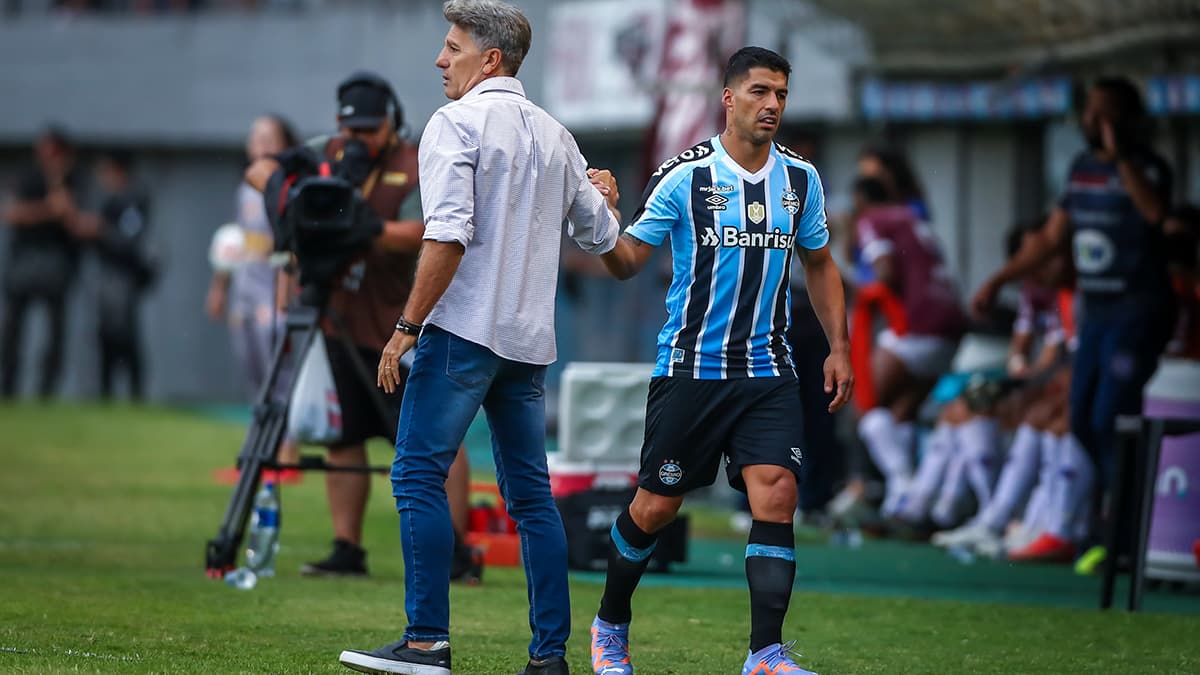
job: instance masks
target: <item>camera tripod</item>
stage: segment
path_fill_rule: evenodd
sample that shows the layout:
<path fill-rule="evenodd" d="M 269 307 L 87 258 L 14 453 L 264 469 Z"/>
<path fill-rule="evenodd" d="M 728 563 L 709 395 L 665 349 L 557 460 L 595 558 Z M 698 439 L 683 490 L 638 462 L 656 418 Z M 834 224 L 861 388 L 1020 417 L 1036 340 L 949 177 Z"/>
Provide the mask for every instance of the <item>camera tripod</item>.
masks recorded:
<path fill-rule="evenodd" d="M 220 579 L 236 566 L 237 555 L 243 539 L 254 496 L 258 490 L 264 470 L 296 469 L 302 471 L 337 471 L 359 473 L 388 473 L 391 467 L 369 466 L 347 467 L 330 465 L 320 456 L 302 456 L 298 464 L 280 464 L 277 460 L 278 448 L 284 436 L 292 391 L 295 385 L 294 377 L 281 400 L 275 391 L 288 354 L 295 355 L 297 368 L 320 330 L 322 318 L 330 318 L 340 333 L 345 334 L 335 316 L 326 310 L 323 294 L 310 287 L 302 290 L 300 303 L 286 311 L 284 335 L 275 344 L 272 364 L 267 377 L 256 397 L 251 424 L 237 458 L 239 475 L 216 536 L 208 541 L 206 547 L 206 576 Z M 356 376 L 367 383 L 373 402 L 387 419 L 386 404 L 373 388 L 375 383 L 355 349 L 350 349 L 350 359 Z"/>

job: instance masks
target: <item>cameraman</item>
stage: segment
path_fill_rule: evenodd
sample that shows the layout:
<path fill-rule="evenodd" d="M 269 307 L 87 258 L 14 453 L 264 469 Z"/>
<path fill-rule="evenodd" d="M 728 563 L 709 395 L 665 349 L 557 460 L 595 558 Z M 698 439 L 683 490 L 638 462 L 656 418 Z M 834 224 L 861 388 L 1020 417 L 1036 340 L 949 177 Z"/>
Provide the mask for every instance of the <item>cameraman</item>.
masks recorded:
<path fill-rule="evenodd" d="M 336 466 L 367 466 L 365 440 L 376 436 L 394 443 L 403 389 L 387 395 L 375 389 L 372 373 L 394 328 L 393 323 L 408 299 L 424 229 L 417 179 L 417 147 L 401 137 L 402 110 L 388 82 L 372 72 L 357 72 L 338 85 L 338 136 L 312 138 L 306 146 L 332 165 L 342 161 L 347 145 L 356 141 L 365 146 L 371 167 L 357 188 L 372 211 L 383 220 L 383 230 L 366 251 L 351 261 L 332 289 L 323 326 L 329 358 L 342 413 L 342 438 L 329 446 L 329 464 Z M 326 485 L 335 538 L 332 552 L 326 559 L 303 565 L 301 574 L 318 576 L 363 576 L 368 574 L 360 538 L 369 489 L 369 473 L 327 472 Z M 261 192 L 281 164 L 274 158 L 257 159 L 246 171 L 246 182 Z M 464 525 L 467 479 L 465 455 L 460 447 L 458 479 Z M 469 567 L 470 551 L 460 544 L 457 548 Z"/>

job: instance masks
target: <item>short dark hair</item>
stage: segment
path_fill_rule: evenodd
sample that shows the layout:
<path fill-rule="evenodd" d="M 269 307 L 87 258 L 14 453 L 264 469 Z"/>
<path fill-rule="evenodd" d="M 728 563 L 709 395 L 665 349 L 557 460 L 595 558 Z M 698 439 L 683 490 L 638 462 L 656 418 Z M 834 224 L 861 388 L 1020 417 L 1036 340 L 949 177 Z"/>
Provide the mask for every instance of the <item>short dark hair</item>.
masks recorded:
<path fill-rule="evenodd" d="M 131 174 L 134 164 L 134 155 L 130 150 L 123 148 L 109 148 L 101 153 L 100 158 L 105 161 L 111 164 L 125 174 Z"/>
<path fill-rule="evenodd" d="M 1015 224 L 1006 232 L 1005 246 L 1007 258 L 1011 259 L 1022 248 L 1024 235 L 1039 232 L 1043 229 L 1045 223 L 1048 218 L 1048 214 L 1041 214 L 1037 218 Z"/>
<path fill-rule="evenodd" d="M 731 56 L 726 67 L 723 86 L 729 87 L 731 83 L 746 76 L 751 68 L 761 67 L 790 76 L 791 66 L 787 59 L 775 52 L 764 48 L 751 46 L 740 49 Z"/>
<path fill-rule="evenodd" d="M 1123 76 L 1105 76 L 1097 79 L 1093 84 L 1093 88 L 1107 93 L 1112 97 L 1126 122 L 1138 122 L 1146 116 L 1146 106 L 1141 91 L 1131 79 Z"/>
<path fill-rule="evenodd" d="M 895 146 L 884 144 L 873 144 L 865 147 L 859 154 L 860 158 L 875 157 L 892 178 L 897 194 L 893 196 L 900 201 L 923 200 L 924 195 L 911 163 L 904 152 Z"/>
<path fill-rule="evenodd" d="M 275 125 L 282 138 L 285 148 L 289 149 L 299 144 L 299 139 L 288 119 L 282 115 L 277 113 L 267 113 L 262 116 L 269 120 Z"/>
<path fill-rule="evenodd" d="M 854 181 L 852 189 L 854 194 L 861 196 L 868 204 L 885 204 L 892 200 L 886 185 L 880 179 L 873 177 L 859 177 Z"/>
<path fill-rule="evenodd" d="M 516 6 L 497 0 L 449 0 L 443 4 L 443 13 L 446 20 L 468 32 L 482 52 L 496 47 L 501 53 L 501 64 L 508 74 L 515 76 L 529 51 L 532 37 L 531 27 L 527 18 Z"/>
<path fill-rule="evenodd" d="M 74 151 L 75 147 L 73 140 L 66 128 L 56 123 L 51 123 L 44 127 L 39 134 L 39 138 L 52 144 L 59 150 L 65 152 L 70 152 Z"/>

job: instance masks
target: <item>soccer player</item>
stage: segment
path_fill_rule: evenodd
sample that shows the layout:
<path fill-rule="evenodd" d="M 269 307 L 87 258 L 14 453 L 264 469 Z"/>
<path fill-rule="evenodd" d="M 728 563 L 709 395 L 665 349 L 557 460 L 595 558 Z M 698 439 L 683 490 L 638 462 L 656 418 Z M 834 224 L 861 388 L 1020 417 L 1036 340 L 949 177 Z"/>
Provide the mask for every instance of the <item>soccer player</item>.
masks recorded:
<path fill-rule="evenodd" d="M 789 323 L 789 264 L 795 250 L 803 261 L 809 296 L 832 349 L 824 365 L 825 393 L 834 394 L 829 411 L 841 408 L 851 395 L 852 381 L 841 275 L 830 255 L 821 184 L 814 166 L 774 141 L 786 101 L 790 63 L 773 51 L 750 46 L 735 53 L 727 64 L 722 101 L 727 115 L 725 132 L 669 159 L 653 174 L 633 223 L 603 260 L 615 277 L 627 280 L 642 268 L 655 248 L 670 236 L 674 274 L 667 296 L 668 321 L 659 335 L 657 362 L 649 388 L 646 429 L 637 493 L 612 527 L 606 587 L 591 633 L 593 672 L 611 675 L 632 673 L 628 644 L 631 597 L 654 549 L 657 533 L 674 519 L 686 493 L 714 482 L 724 454 L 729 484 L 748 494 L 753 519 L 745 561 L 751 601 L 751 638 L 743 673 L 804 673 L 789 656 L 791 643 L 783 644 L 781 635 L 795 574 L 793 520 L 803 465 L 800 391 L 785 333 Z"/>

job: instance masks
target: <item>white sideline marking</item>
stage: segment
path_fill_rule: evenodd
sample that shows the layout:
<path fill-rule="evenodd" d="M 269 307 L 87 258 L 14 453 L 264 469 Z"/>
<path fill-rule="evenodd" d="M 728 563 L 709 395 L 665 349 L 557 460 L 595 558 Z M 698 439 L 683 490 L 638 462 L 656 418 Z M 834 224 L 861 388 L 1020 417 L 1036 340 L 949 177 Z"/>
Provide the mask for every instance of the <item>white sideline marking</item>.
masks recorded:
<path fill-rule="evenodd" d="M 142 658 L 137 654 L 130 656 L 124 656 L 105 654 L 101 654 L 71 649 L 60 650 L 56 648 L 49 648 L 46 653 L 51 654 L 58 654 L 86 658 L 92 658 L 106 660 L 128 662 L 141 662 Z M 10 647 L 0 646 L 0 652 L 15 654 L 43 655 L 43 652 L 33 648 L 25 649 Z"/>

